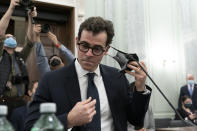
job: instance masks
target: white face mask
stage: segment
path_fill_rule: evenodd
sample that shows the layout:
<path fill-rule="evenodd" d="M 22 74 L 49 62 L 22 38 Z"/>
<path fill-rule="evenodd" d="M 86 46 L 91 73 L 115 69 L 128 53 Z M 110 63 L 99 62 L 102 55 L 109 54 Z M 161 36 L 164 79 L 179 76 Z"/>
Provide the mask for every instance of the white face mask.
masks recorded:
<path fill-rule="evenodd" d="M 193 84 L 192 85 L 194 84 L 194 80 L 187 80 L 188 85 L 189 84 Z"/>

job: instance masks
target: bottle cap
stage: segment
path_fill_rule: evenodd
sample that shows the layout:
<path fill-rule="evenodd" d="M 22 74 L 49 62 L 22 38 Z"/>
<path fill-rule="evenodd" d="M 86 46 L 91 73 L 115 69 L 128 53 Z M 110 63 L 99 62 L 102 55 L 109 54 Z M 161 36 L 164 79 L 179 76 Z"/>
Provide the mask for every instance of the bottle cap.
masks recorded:
<path fill-rule="evenodd" d="M 56 104 L 54 103 L 43 103 L 41 104 L 40 105 L 40 113 L 55 113 L 56 111 Z"/>
<path fill-rule="evenodd" d="M 0 105 L 0 115 L 7 115 L 8 109 L 6 105 Z"/>

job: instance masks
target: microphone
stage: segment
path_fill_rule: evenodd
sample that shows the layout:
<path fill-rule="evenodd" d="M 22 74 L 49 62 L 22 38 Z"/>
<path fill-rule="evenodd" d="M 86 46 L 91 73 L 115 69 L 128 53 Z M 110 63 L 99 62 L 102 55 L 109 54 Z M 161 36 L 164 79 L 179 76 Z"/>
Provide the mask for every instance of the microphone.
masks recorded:
<path fill-rule="evenodd" d="M 190 120 L 187 120 L 187 121 L 183 119 L 183 118 L 180 114 L 175 108 L 165 95 L 161 90 L 159 87 L 154 81 L 148 73 L 142 66 L 139 62 L 139 58 L 138 58 L 137 54 L 129 54 L 119 50 L 111 46 L 110 47 L 117 51 L 116 55 L 114 56 L 108 55 L 111 57 L 116 60 L 119 64 L 121 68 L 120 72 L 123 73 L 125 73 L 125 70 L 129 70 L 127 69 L 132 70 L 128 68 L 127 65 L 129 62 L 133 61 L 137 62 L 138 65 L 143 71 L 154 85 L 157 89 L 167 102 L 173 110 L 183 122 L 187 124 L 188 125 L 195 126 L 197 125 L 193 124 Z"/>

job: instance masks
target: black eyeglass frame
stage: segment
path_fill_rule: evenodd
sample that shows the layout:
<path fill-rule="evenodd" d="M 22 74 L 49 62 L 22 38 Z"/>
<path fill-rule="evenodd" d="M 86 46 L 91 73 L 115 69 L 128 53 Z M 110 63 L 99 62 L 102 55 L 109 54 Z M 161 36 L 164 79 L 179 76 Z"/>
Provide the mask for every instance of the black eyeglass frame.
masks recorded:
<path fill-rule="evenodd" d="M 91 48 L 87 42 L 78 42 L 77 44 L 79 45 L 79 50 L 85 53 L 89 51 L 89 49 L 92 49 L 92 54 L 96 56 L 100 56 L 102 53 L 106 51 L 102 46 L 98 45 L 96 45 L 92 47 Z M 99 49 L 100 51 L 100 53 L 95 53 L 96 49 L 97 51 Z M 81 49 L 80 47 L 82 47 L 83 46 L 85 48 L 87 49 L 85 50 Z M 85 45 L 86 43 L 86 47 L 84 46 L 83 45 Z M 98 48 L 98 47 L 99 47 L 99 48 Z"/>

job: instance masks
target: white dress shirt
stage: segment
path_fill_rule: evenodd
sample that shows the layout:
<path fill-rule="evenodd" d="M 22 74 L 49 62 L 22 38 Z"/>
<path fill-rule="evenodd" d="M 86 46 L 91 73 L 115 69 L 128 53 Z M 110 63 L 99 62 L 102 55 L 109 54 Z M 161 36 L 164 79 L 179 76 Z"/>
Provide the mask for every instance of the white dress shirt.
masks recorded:
<path fill-rule="evenodd" d="M 101 122 L 101 131 L 114 131 L 113 119 L 112 116 L 108 101 L 108 100 L 105 88 L 103 80 L 101 75 L 99 65 L 94 72 L 95 73 L 94 82 L 97 88 L 99 95 L 100 104 Z M 79 82 L 81 97 L 82 101 L 87 99 L 87 95 L 88 79 L 87 73 L 89 73 L 89 71 L 84 70 L 79 63 L 77 59 L 76 58 L 75 65 L 77 74 Z"/>

